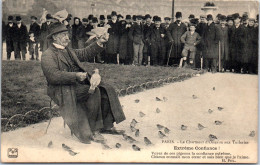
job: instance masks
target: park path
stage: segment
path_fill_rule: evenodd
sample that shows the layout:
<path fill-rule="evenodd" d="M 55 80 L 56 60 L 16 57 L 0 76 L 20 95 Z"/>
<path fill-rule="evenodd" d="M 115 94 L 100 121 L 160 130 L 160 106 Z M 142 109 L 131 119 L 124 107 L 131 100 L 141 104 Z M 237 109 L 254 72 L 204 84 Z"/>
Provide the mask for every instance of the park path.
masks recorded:
<path fill-rule="evenodd" d="M 39 161 L 50 162 L 113 162 L 118 161 L 137 162 L 143 162 L 147 161 L 154 162 L 168 162 L 177 161 L 177 159 L 151 159 L 152 152 L 168 151 L 173 151 L 173 147 L 178 140 L 209 141 L 209 134 L 217 135 L 218 141 L 232 140 L 236 139 L 249 141 L 251 145 L 243 146 L 243 151 L 252 151 L 252 157 L 257 150 L 257 137 L 252 137 L 248 136 L 251 130 L 255 130 L 257 135 L 258 90 L 258 76 L 227 73 L 218 73 L 214 74 L 206 73 L 202 75 L 180 82 L 173 83 L 162 87 L 131 95 L 119 98 L 122 105 L 127 119 L 120 124 L 116 125 L 117 129 L 122 129 L 126 130 L 126 134 L 135 138 L 139 142 L 133 143 L 141 148 L 141 152 L 133 151 L 132 144 L 124 140 L 122 136 L 110 135 L 103 135 L 107 140 L 107 144 L 113 149 L 105 150 L 101 144 L 92 142 L 90 145 L 80 143 L 75 137 L 71 137 L 69 127 L 63 128 L 63 121 L 61 117 L 53 118 L 47 134 L 43 134 L 48 123 L 46 122 L 36 124 L 13 131 L 5 132 L 1 134 L 1 150 L 2 161 L 31 161 L 35 162 Z M 164 144 L 158 136 L 158 130 L 155 124 L 160 124 L 166 126 L 170 129 L 170 133 L 163 139 L 175 141 L 174 145 L 170 143 Z M 136 119 L 138 122 L 136 128 L 140 128 L 140 136 L 136 137 L 130 129 L 129 125 L 132 119 Z M 7 148 L 18 148 L 19 155 L 18 158 L 7 158 Z M 79 152 L 79 154 L 72 156 L 60 147 L 63 143 L 73 148 L 74 152 Z M 145 146 L 143 139 L 144 137 L 148 137 L 152 142 L 153 146 Z M 197 128 L 199 122 L 207 128 L 200 130 Z M 234 152 L 240 152 L 242 149 L 233 145 Z M 215 120 L 223 121 L 221 125 L 214 125 Z M 156 101 L 156 97 L 163 99 L 163 97 L 168 99 L 165 101 Z M 181 130 L 182 124 L 188 126 L 186 131 Z M 115 147 L 115 143 L 121 143 L 121 149 Z M 140 111 L 146 114 L 143 118 L 138 115 Z M 53 144 L 49 149 L 47 145 L 51 140 Z M 223 111 L 219 111 L 217 107 L 223 107 Z M 212 109 L 213 113 L 208 113 L 208 109 Z M 162 112 L 156 113 L 158 107 Z M 223 149 L 231 146 L 224 146 L 220 149 Z M 139 103 L 134 102 L 139 99 Z M 197 98 L 192 97 L 194 94 Z"/>

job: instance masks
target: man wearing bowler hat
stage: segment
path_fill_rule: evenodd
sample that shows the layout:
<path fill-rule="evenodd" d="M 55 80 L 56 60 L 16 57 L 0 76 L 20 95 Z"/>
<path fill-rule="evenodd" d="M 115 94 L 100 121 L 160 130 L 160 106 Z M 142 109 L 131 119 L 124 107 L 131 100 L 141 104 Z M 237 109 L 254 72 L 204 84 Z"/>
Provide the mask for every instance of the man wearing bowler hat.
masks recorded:
<path fill-rule="evenodd" d="M 217 69 L 218 58 L 219 46 L 220 36 L 219 31 L 214 22 L 213 23 L 213 18 L 211 14 L 210 14 L 208 15 L 207 16 L 207 27 L 205 31 L 204 38 L 206 53 L 204 57 L 205 65 L 206 69 L 208 69 L 208 71 L 212 70 L 212 73 L 216 73 Z"/>
<path fill-rule="evenodd" d="M 145 17 L 146 23 L 144 25 L 144 37 L 145 39 L 143 51 L 143 64 L 146 65 L 148 64 L 148 57 L 151 57 L 151 45 L 146 41 L 148 41 L 146 36 L 148 35 L 146 34 L 150 31 L 153 26 L 152 21 L 150 14 L 146 14 Z"/>
<path fill-rule="evenodd" d="M 98 27 L 104 27 L 105 25 L 105 16 L 104 15 L 100 15 Z"/>
<path fill-rule="evenodd" d="M 14 39 L 14 45 L 15 59 L 17 60 L 21 60 L 21 52 L 22 54 L 22 59 L 25 60 L 26 58 L 26 54 L 27 50 L 26 50 L 28 38 L 28 33 L 27 28 L 22 22 L 22 18 L 20 16 L 16 16 L 16 23 L 14 36 L 13 41 Z"/>
<path fill-rule="evenodd" d="M 34 55 L 36 56 L 36 60 L 39 60 L 38 44 L 38 43 L 40 40 L 40 36 L 41 30 L 40 32 L 40 27 L 36 21 L 37 19 L 37 17 L 33 16 L 31 16 L 31 23 L 29 31 L 35 34 L 34 35 L 34 36 L 37 42 L 36 41 L 35 49 L 35 53 L 36 54 L 32 55 L 31 60 L 34 60 Z"/>
<path fill-rule="evenodd" d="M 171 51 L 169 63 L 171 65 L 175 64 L 179 65 L 180 60 L 182 56 L 181 55 L 183 47 L 183 43 L 181 43 L 181 36 L 185 33 L 187 29 L 185 24 L 181 22 L 182 18 L 182 13 L 180 12 L 176 12 L 175 18 L 176 16 L 176 20 L 174 23 L 170 24 L 169 28 L 167 30 L 167 35 L 171 44 Z"/>
<path fill-rule="evenodd" d="M 51 32 L 50 31 L 49 29 L 52 22 L 52 18 L 50 14 L 47 14 L 46 17 L 46 22 L 43 23 L 41 27 L 41 40 L 40 44 L 41 50 L 42 52 L 48 49 L 48 48 L 50 44 L 48 40 L 46 39 L 47 35 Z"/>
<path fill-rule="evenodd" d="M 92 140 L 98 142 L 104 141 L 104 137 L 100 133 L 120 134 L 121 132 L 114 129 L 113 122 L 119 123 L 126 119 L 115 91 L 113 87 L 107 84 L 102 81 L 95 89 L 94 91 L 90 91 L 90 82 L 92 71 L 88 67 L 84 67 L 81 62 L 86 61 L 93 58 L 104 49 L 102 44 L 107 41 L 109 36 L 107 33 L 103 35 L 96 41 L 84 49 L 72 49 L 67 47 L 68 43 L 70 42 L 67 27 L 60 23 L 53 23 L 51 27 L 51 33 L 47 36 L 53 41 L 51 46 L 43 53 L 41 63 L 43 72 L 46 78 L 48 86 L 47 93 L 52 100 L 59 106 L 61 110 L 60 114 L 63 118 L 65 123 L 69 126 L 72 134 L 74 135 L 83 143 L 89 144 Z"/>
<path fill-rule="evenodd" d="M 14 20 L 13 16 L 8 16 L 8 24 L 6 26 L 6 46 L 7 56 L 7 60 L 10 60 L 11 56 L 11 52 L 14 51 L 14 42 L 13 38 L 14 40 L 15 30 L 15 24 L 13 18 Z"/>

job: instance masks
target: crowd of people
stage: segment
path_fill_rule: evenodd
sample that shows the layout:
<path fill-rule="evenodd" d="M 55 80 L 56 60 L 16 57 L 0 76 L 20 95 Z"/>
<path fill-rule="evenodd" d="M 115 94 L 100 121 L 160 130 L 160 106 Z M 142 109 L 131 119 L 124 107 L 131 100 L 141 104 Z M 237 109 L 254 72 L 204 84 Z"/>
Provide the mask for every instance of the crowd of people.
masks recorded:
<path fill-rule="evenodd" d="M 219 13 L 214 19 L 211 14 L 207 15 L 202 15 L 198 19 L 191 13 L 187 21 L 183 20 L 181 12 L 176 12 L 174 23 L 170 17 L 161 18 L 158 16 L 152 16 L 148 14 L 144 16 L 140 15 L 129 15 L 123 16 L 114 11 L 109 16 L 100 15 L 98 18 L 92 15 L 82 19 L 76 17 L 72 20 L 71 13 L 62 23 L 68 28 L 70 36 L 71 42 L 69 46 L 75 49 L 80 49 L 86 47 L 90 36 L 88 32 L 98 27 L 108 26 L 109 39 L 106 45 L 106 49 L 89 62 L 121 64 L 130 65 L 175 66 L 197 68 L 203 68 L 213 72 L 222 72 L 229 71 L 239 73 L 258 73 L 258 15 L 254 18 L 250 18 L 246 12 L 241 16 L 237 13 L 226 16 Z M 15 59 L 20 60 L 21 59 L 25 60 L 28 45 L 28 50 L 32 60 L 39 60 L 39 51 L 43 52 L 49 48 L 50 43 L 46 37 L 50 33 L 49 30 L 53 19 L 51 15 L 47 13 L 45 22 L 41 22 L 41 27 L 37 22 L 37 17 L 31 15 L 31 22 L 29 30 L 22 22 L 21 16 L 9 16 L 7 25 L 3 21 L 3 38 L 6 42 L 7 59 L 9 60 L 11 56 L 11 52 L 14 51 Z"/>

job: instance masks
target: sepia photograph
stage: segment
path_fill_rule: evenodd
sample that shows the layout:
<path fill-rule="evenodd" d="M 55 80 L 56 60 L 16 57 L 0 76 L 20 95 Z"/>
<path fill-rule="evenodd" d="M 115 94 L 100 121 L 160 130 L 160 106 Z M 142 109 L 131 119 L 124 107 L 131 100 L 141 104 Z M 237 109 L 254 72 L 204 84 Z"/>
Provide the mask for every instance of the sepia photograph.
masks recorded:
<path fill-rule="evenodd" d="M 1 80 L 1 163 L 220 163 L 227 164 L 248 163 L 258 163 L 258 96 L 259 0 L 254 0 L 1 0 L 2 9 Z"/>

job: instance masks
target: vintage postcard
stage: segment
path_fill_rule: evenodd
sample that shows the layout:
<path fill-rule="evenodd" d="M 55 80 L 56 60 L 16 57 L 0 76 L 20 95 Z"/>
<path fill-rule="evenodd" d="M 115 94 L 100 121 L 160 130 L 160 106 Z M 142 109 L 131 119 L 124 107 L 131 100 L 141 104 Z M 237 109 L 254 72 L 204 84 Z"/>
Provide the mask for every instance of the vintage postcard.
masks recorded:
<path fill-rule="evenodd" d="M 259 1 L 255 0 L 57 0 L 2 0 L 2 19 L 1 104 L 1 162 L 6 163 L 228 163 L 258 163 L 258 93 Z"/>

